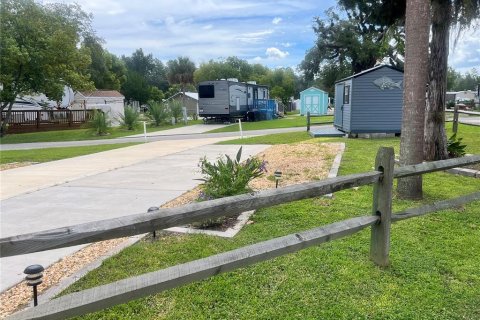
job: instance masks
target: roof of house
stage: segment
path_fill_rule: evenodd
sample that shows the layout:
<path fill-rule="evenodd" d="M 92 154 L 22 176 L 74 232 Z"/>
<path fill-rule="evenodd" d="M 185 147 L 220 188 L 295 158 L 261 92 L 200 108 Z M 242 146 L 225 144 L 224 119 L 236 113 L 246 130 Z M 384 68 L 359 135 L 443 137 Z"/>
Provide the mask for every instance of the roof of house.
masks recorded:
<path fill-rule="evenodd" d="M 324 93 L 326 93 L 325 91 L 321 89 L 314 86 L 312 86 L 300 92 L 301 93 L 308 90 L 312 89 L 320 91 Z"/>
<path fill-rule="evenodd" d="M 115 90 L 97 90 L 93 91 L 88 91 L 78 92 L 81 94 L 86 98 L 89 97 L 96 97 L 107 98 L 111 97 L 120 98 L 124 98 L 124 96 L 119 92 Z"/>
<path fill-rule="evenodd" d="M 198 97 L 198 93 L 196 92 L 185 92 L 185 96 L 192 98 L 192 99 L 196 100 L 200 99 Z M 175 97 L 179 95 L 182 95 L 182 92 L 177 92 L 177 93 L 166 99 L 167 100 L 173 99 Z"/>
<path fill-rule="evenodd" d="M 382 64 L 366 70 L 365 70 L 353 75 L 339 80 L 334 83 L 336 83 L 340 82 L 354 78 L 356 78 L 370 72 L 386 67 L 396 71 L 402 72 L 403 74 L 403 70 L 397 68 L 389 65 Z"/>

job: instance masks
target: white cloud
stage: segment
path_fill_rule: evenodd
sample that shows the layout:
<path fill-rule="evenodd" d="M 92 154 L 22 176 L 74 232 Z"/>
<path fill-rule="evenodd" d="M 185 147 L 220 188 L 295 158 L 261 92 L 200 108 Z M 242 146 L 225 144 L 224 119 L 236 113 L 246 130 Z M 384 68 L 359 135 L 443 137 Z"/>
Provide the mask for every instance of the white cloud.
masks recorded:
<path fill-rule="evenodd" d="M 292 47 L 294 44 L 289 42 L 284 42 L 280 44 L 282 45 L 282 46 L 286 48 Z"/>
<path fill-rule="evenodd" d="M 272 21 L 272 24 L 276 24 L 275 25 L 279 24 L 282 20 L 283 19 L 279 17 L 275 17 Z"/>
<path fill-rule="evenodd" d="M 265 53 L 269 58 L 282 59 L 288 56 L 289 54 L 289 53 L 285 51 L 281 51 L 280 49 L 273 47 L 269 47 L 271 48 L 267 48 Z"/>

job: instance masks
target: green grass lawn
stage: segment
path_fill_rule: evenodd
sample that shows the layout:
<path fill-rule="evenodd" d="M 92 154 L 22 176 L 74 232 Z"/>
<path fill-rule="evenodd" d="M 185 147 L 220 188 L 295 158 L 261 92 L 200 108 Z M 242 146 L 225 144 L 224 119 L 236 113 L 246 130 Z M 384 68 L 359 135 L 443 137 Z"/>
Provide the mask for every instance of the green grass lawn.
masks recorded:
<path fill-rule="evenodd" d="M 20 150 L 1 151 L 0 164 L 5 164 L 15 162 L 45 162 L 63 159 L 110 150 L 120 148 L 127 147 L 138 143 L 125 143 L 121 144 L 112 144 L 88 146 L 65 147 L 40 149 Z"/>
<path fill-rule="evenodd" d="M 267 121 L 249 122 L 242 122 L 242 130 L 246 131 L 253 130 L 272 129 L 294 127 L 306 127 L 306 116 L 291 115 L 286 117 Z M 333 122 L 333 116 L 320 116 L 316 117 L 311 117 L 311 121 L 312 125 L 320 123 L 329 123 Z M 212 130 L 207 133 L 224 132 L 230 132 L 239 131 L 239 124 L 234 124 L 221 128 Z"/>
<path fill-rule="evenodd" d="M 369 260 L 370 233 L 368 229 L 349 237 L 207 279 L 81 317 L 83 319 L 380 319 L 480 319 L 480 201 L 457 209 L 448 210 L 396 223 L 392 226 L 391 249 L 391 267 L 379 268 Z M 143 241 L 104 261 L 101 267 L 91 272 L 65 291 L 72 292 L 159 269 L 277 237 L 357 216 L 370 214 L 372 203 L 372 186 L 363 186 L 357 190 L 351 189 L 336 193 L 334 199 L 318 198 L 304 200 L 259 210 L 251 218 L 254 223 L 247 225 L 233 240 L 200 235 L 166 236 L 157 241 Z M 312 143 L 331 142 L 345 142 L 347 146 L 340 169 L 342 175 L 372 170 L 376 152 L 380 146 L 392 146 L 398 154 L 400 139 L 345 139 L 341 138 L 313 139 L 304 133 L 294 133 L 238 140 L 233 143 L 281 143 L 307 140 Z M 415 202 L 393 198 L 394 212 L 439 200 L 462 195 L 480 190 L 480 180 L 440 172 L 424 175 L 424 200 Z M 459 130 L 468 145 L 468 152 L 479 152 L 478 139 L 480 128 L 460 126 Z"/>
<path fill-rule="evenodd" d="M 87 129 L 62 130 L 58 131 L 51 131 L 17 134 L 10 134 L 0 138 L 0 144 L 26 143 L 37 142 L 46 142 L 69 141 L 91 140 L 116 138 L 143 133 L 143 123 L 137 130 L 128 130 L 116 127 L 109 130 L 109 134 L 105 136 L 98 136 L 93 134 Z M 147 132 L 152 132 L 176 128 L 186 126 L 181 123 L 174 126 L 167 124 L 157 127 L 151 126 L 147 126 Z M 188 125 L 198 124 L 202 123 L 200 119 L 195 121 L 189 121 Z"/>

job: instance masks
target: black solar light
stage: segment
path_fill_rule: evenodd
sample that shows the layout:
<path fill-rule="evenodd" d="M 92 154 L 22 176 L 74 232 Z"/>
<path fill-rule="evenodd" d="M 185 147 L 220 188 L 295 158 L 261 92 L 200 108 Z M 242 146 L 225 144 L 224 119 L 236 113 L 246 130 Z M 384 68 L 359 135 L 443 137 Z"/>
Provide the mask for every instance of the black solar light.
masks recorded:
<path fill-rule="evenodd" d="M 276 184 L 276 188 L 278 188 L 278 184 L 280 179 L 281 179 L 282 175 L 282 172 L 278 170 L 277 169 L 274 173 L 274 176 Z"/>
<path fill-rule="evenodd" d="M 148 212 L 146 213 L 155 211 L 159 210 L 159 207 L 151 207 L 146 211 Z M 156 237 L 156 232 L 155 229 L 152 233 L 154 240 Z"/>
<path fill-rule="evenodd" d="M 34 306 L 38 306 L 37 291 L 37 286 L 42 283 L 43 273 L 44 269 L 43 266 L 36 264 L 37 265 L 32 265 L 27 267 L 24 271 L 24 272 L 27 276 L 25 278 L 27 285 L 33 287 L 33 292 Z"/>

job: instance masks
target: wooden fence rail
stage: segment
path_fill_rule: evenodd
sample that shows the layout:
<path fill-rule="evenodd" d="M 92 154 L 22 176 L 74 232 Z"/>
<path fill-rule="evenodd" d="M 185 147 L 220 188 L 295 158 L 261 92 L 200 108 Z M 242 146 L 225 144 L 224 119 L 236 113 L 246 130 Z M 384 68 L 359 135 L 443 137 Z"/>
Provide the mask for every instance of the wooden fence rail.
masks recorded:
<path fill-rule="evenodd" d="M 319 196 L 350 188 L 369 184 L 377 182 L 382 174 L 379 170 L 365 173 L 342 176 L 309 183 L 289 186 L 277 189 L 272 189 L 250 194 L 246 194 L 190 204 L 182 207 L 162 209 L 145 214 L 144 213 L 86 223 L 27 234 L 13 236 L 0 239 L 0 257 L 5 257 L 54 249 L 99 241 L 140 234 L 201 221 L 208 219 L 237 214 L 246 211 Z M 443 170 L 475 163 L 480 163 L 480 155 L 465 157 L 407 166 L 394 169 L 393 176 L 397 178 Z"/>
<path fill-rule="evenodd" d="M 480 112 L 468 111 L 463 110 L 459 110 L 458 105 L 455 105 L 454 109 L 452 110 L 445 110 L 445 112 L 453 113 L 453 122 L 452 129 L 453 133 L 457 133 L 458 129 L 458 120 L 459 114 L 463 114 L 480 116 Z"/>
<path fill-rule="evenodd" d="M 391 214 L 393 179 L 448 169 L 457 166 L 480 163 L 480 156 L 472 156 L 404 167 L 393 169 L 393 148 L 380 148 L 375 163 L 376 171 L 339 177 L 311 183 L 264 191 L 249 195 L 236 196 L 193 204 L 178 208 L 161 209 L 150 215 L 140 214 L 29 234 L 0 239 L 0 250 L 2 257 L 57 248 L 142 233 L 210 218 L 317 196 L 357 186 L 375 183 L 374 188 L 372 215 L 348 219 L 321 227 L 261 242 L 256 244 L 197 260 L 60 297 L 32 309 L 28 309 L 11 316 L 10 319 L 61 319 L 96 311 L 148 295 L 239 268 L 353 234 L 371 226 L 370 254 L 373 261 L 380 266 L 388 265 L 390 244 L 390 223 L 399 221 L 480 200 L 480 192 L 403 211 L 396 214 Z"/>

